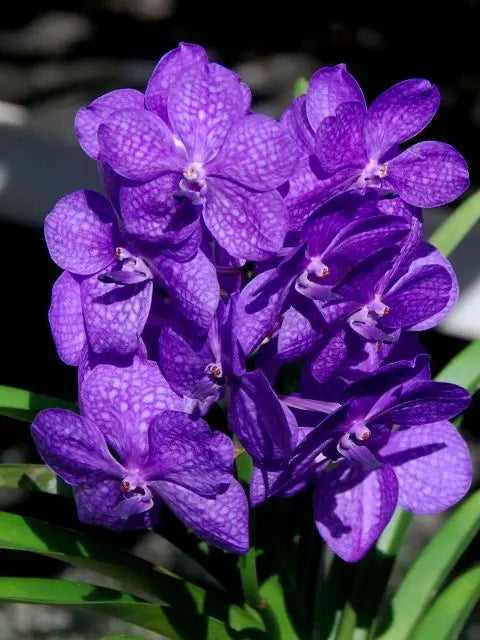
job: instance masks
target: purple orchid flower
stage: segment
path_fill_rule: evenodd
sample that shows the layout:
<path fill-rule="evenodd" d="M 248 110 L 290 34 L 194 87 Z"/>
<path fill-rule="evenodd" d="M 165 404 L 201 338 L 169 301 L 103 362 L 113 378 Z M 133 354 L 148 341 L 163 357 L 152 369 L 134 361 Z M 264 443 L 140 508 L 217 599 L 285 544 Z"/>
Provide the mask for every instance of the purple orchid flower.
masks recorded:
<path fill-rule="evenodd" d="M 338 556 L 349 562 L 358 561 L 373 544 L 388 523 L 397 504 L 414 513 L 435 513 L 451 506 L 464 496 L 471 483 L 471 463 L 467 446 L 449 420 L 467 407 L 470 401 L 469 393 L 457 385 L 435 382 L 425 378 L 425 361 L 422 356 L 410 367 L 401 362 L 384 366 L 371 376 L 350 386 L 341 397 L 343 403 L 314 428 L 304 432 L 291 460 L 283 471 L 274 473 L 256 470 L 252 484 L 252 502 L 257 503 L 270 496 L 295 492 L 313 481 L 315 485 L 314 501 L 315 519 L 320 534 Z"/>
<path fill-rule="evenodd" d="M 287 254 L 274 267 L 259 274 L 246 286 L 239 296 L 235 326 L 236 334 L 245 353 L 250 354 L 264 338 L 273 334 L 282 314 L 281 326 L 277 328 L 280 343 L 289 336 L 290 315 L 296 336 L 295 342 L 301 351 L 283 345 L 278 347 L 278 357 L 299 357 L 310 349 L 324 331 L 321 310 L 324 303 L 328 303 L 336 286 L 354 267 L 379 250 L 388 247 L 399 252 L 402 241 L 408 236 L 412 225 L 421 225 L 407 208 L 402 208 L 403 215 L 386 215 L 378 206 L 377 197 L 368 199 L 355 195 L 347 195 L 337 198 L 321 209 L 305 223 L 296 246 L 282 251 Z"/>
<path fill-rule="evenodd" d="M 81 389 L 81 416 L 63 409 L 48 409 L 40 412 L 32 425 L 32 434 L 40 454 L 48 466 L 73 487 L 79 518 L 84 522 L 119 530 L 150 527 L 158 521 L 160 506 L 165 503 L 197 535 L 211 544 L 236 553 L 245 553 L 248 549 L 248 503 L 242 488 L 232 475 L 234 448 L 230 438 L 219 432 L 213 433 L 205 422 L 182 412 L 182 401 L 170 388 L 159 372 L 156 363 L 135 357 L 132 366 L 121 368 L 110 365 L 100 365 L 87 375 Z"/>
<path fill-rule="evenodd" d="M 162 371 L 171 386 L 176 392 L 189 400 L 191 410 L 206 413 L 213 402 L 228 396 L 228 416 L 229 426 L 258 465 L 264 468 L 278 468 L 289 458 L 296 443 L 297 430 L 295 421 L 289 410 L 282 405 L 262 371 L 258 370 L 246 372 L 244 358 L 232 328 L 235 300 L 233 296 L 227 309 L 221 302 L 216 317 L 206 338 L 193 341 L 179 328 L 168 326 L 161 331 L 159 342 L 159 360 Z"/>
<path fill-rule="evenodd" d="M 368 189 L 378 189 L 382 194 L 395 193 L 408 203 L 419 207 L 434 207 L 452 201 L 468 188 L 469 183 L 467 166 L 462 156 L 448 144 L 430 141 L 419 143 L 400 153 L 398 145 L 414 137 L 426 127 L 436 113 L 439 103 L 439 91 L 425 79 L 411 79 L 397 84 L 379 96 L 367 110 L 362 90 L 343 64 L 333 67 L 320 69 L 312 76 L 307 93 L 296 100 L 283 117 L 284 122 L 303 150 L 303 155 L 285 194 L 290 213 L 291 228 L 299 228 L 314 209 L 338 193 L 351 189 L 364 193 Z"/>
<path fill-rule="evenodd" d="M 359 263 L 333 288 L 331 300 L 321 308 L 327 323 L 335 323 L 341 318 L 347 318 L 347 327 L 340 327 L 344 343 L 346 334 L 351 329 L 365 339 L 376 343 L 397 341 L 401 331 L 420 331 L 434 327 L 448 314 L 458 298 L 458 286 L 454 272 L 449 262 L 434 247 L 416 237 L 416 231 L 412 228 L 413 241 L 406 242 L 399 256 L 387 247 L 376 252 Z M 332 337 L 328 336 L 324 346 L 331 350 Z M 322 348 L 317 359 L 322 360 Z"/>
<path fill-rule="evenodd" d="M 297 162 L 297 146 L 283 125 L 266 116 L 250 114 L 250 93 L 237 74 L 209 61 L 201 46 L 182 44 L 160 60 L 148 84 L 144 98 L 139 92 L 124 90 L 103 96 L 79 112 L 76 123 L 77 134 L 84 150 L 96 159 L 107 164 L 124 179 L 119 189 L 119 202 L 127 231 L 147 241 L 159 240 L 172 225 L 176 199 L 184 197 L 201 206 L 205 225 L 216 240 L 231 256 L 241 259 L 265 259 L 281 248 L 287 228 L 287 214 L 284 202 L 276 188 L 288 179 Z"/>
<path fill-rule="evenodd" d="M 167 291 L 174 306 L 200 332 L 208 330 L 218 303 L 219 289 L 215 268 L 200 250 L 194 256 L 180 255 L 180 251 L 156 249 L 134 242 L 122 232 L 114 209 L 105 197 L 93 191 L 77 191 L 61 199 L 47 217 L 45 223 L 45 236 L 52 259 L 65 270 L 53 287 L 51 308 L 49 314 L 50 324 L 59 355 L 66 364 L 77 365 L 86 343 L 95 354 L 109 353 L 121 356 L 135 352 L 151 308 L 154 280 Z M 188 257 L 188 261 L 180 262 L 181 257 Z"/>
<path fill-rule="evenodd" d="M 66 270 L 56 282 L 53 288 L 49 319 L 57 350 L 62 360 L 68 364 L 78 365 L 81 353 L 87 341 L 94 353 L 113 353 L 124 355 L 134 352 L 148 316 L 152 297 L 153 277 L 151 270 L 143 259 L 121 243 L 116 214 L 108 199 L 93 191 L 77 191 L 60 200 L 45 220 L 45 235 L 50 255 L 57 265 Z"/>
<path fill-rule="evenodd" d="M 359 365 L 366 355 L 361 340 L 370 342 L 374 351 L 373 360 L 379 365 L 400 336 L 402 331 L 416 332 L 434 327 L 443 320 L 456 302 L 458 295 L 458 285 L 451 265 L 436 249 L 421 239 L 421 222 L 415 217 L 411 217 L 408 237 L 404 236 L 402 245 L 387 244 L 359 261 L 329 290 L 327 299 L 320 305 L 294 303 L 284 314 L 281 322 L 266 349 L 270 366 L 310 354 L 312 371 L 318 381 L 323 383 L 343 368 Z M 377 246 L 373 233 L 370 241 L 366 235 L 363 241 L 374 250 Z M 310 220 L 304 227 L 309 228 Z M 247 295 L 248 285 L 243 296 Z"/>

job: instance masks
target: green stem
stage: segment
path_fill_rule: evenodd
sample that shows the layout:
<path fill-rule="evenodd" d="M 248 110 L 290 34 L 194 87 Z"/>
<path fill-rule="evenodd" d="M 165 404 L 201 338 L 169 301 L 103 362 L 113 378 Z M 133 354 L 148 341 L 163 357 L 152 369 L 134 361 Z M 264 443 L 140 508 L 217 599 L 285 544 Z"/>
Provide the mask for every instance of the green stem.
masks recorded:
<path fill-rule="evenodd" d="M 266 636 L 269 640 L 281 640 L 280 627 L 276 615 L 266 599 L 261 595 L 259 587 L 256 560 L 256 549 L 253 544 L 247 554 L 239 557 L 239 568 L 242 587 L 246 603 L 259 614 L 264 624 Z M 247 489 L 249 482 L 253 467 L 250 456 L 244 452 L 236 458 L 236 464 L 238 476 L 241 482 Z M 250 519 L 250 528 L 252 540 L 254 539 L 254 516 L 251 512 Z"/>
<path fill-rule="evenodd" d="M 265 626 L 266 637 L 270 640 L 281 640 L 280 628 L 275 614 L 266 599 L 262 597 L 259 587 L 256 563 L 256 549 L 252 546 L 247 554 L 239 557 L 239 567 L 242 586 L 245 599 L 248 605 L 254 609 L 259 614 L 263 621 Z"/>
<path fill-rule="evenodd" d="M 355 610 L 351 601 L 348 601 L 345 605 L 337 632 L 334 640 L 352 640 L 354 632 L 356 628 L 357 620 L 357 613 Z"/>

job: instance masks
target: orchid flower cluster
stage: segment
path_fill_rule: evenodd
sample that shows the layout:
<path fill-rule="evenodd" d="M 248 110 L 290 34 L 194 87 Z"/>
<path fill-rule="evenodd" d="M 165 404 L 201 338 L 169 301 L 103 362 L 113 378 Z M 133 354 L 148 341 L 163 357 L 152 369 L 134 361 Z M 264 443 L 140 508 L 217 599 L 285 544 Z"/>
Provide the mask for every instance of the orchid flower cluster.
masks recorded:
<path fill-rule="evenodd" d="M 457 385 L 431 381 L 428 359 L 419 342 L 418 332 L 437 326 L 456 302 L 459 288 L 448 260 L 424 240 L 421 207 L 434 207 L 454 200 L 469 187 L 466 162 L 454 148 L 442 142 L 420 142 L 403 150 L 399 146 L 423 131 L 439 107 L 439 91 L 425 79 L 406 80 L 385 91 L 368 108 L 360 87 L 344 65 L 321 68 L 312 76 L 306 93 L 293 101 L 279 121 L 251 112 L 251 92 L 236 73 L 210 61 L 201 46 L 182 44 L 159 60 L 144 93 L 129 88 L 112 91 L 79 110 L 75 125 L 81 147 L 98 165 L 105 195 L 84 189 L 63 197 L 46 218 L 45 233 L 50 256 L 63 272 L 54 285 L 49 318 L 58 354 L 66 364 L 78 367 L 80 415 L 63 409 L 46 409 L 36 417 L 31 431 L 43 461 L 73 488 L 80 521 L 119 530 L 154 526 L 165 504 L 201 539 L 222 549 L 242 554 L 249 549 L 249 508 L 271 498 L 288 497 L 313 486 L 313 514 L 318 533 L 341 559 L 357 562 L 376 541 L 398 506 L 417 514 L 432 514 L 447 508 L 465 496 L 472 478 L 468 448 L 450 420 L 469 406 L 469 393 Z M 234 475 L 234 457 L 249 454 L 254 465 L 248 496 Z M 293 361 L 300 364 L 297 388 L 280 394 L 278 381 Z M 226 411 L 228 429 L 212 431 L 211 407 Z"/>

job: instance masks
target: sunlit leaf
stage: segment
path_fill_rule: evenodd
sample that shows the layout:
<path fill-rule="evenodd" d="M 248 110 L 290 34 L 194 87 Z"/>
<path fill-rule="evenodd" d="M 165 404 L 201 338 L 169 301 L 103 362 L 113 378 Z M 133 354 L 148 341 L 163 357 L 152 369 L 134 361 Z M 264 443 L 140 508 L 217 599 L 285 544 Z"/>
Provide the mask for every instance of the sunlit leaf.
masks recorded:
<path fill-rule="evenodd" d="M 134 636 L 122 634 L 119 635 L 117 634 L 115 635 L 111 635 L 103 637 L 101 640 L 141 640 L 138 636 Z"/>
<path fill-rule="evenodd" d="M 455 211 L 451 213 L 445 221 L 432 235 L 429 239 L 429 242 L 439 249 L 444 255 L 448 256 L 461 242 L 478 221 L 480 218 L 480 191 L 478 191 L 462 202 L 462 203 Z"/>
<path fill-rule="evenodd" d="M 151 603 L 143 602 L 130 594 L 82 583 L 53 579 L 23 578 L 2 578 L 0 580 L 0 601 L 6 601 L 38 604 L 78 606 L 88 611 L 106 614 L 161 634 L 173 640 L 232 640 L 232 632 L 225 624 L 213 618 Z M 254 629 L 249 629 L 247 637 L 253 640 L 256 636 Z"/>
<path fill-rule="evenodd" d="M 27 390 L 6 386 L 0 385 L 0 414 L 26 422 L 32 422 L 38 412 L 43 409 L 53 407 L 69 409 L 73 411 L 78 411 L 78 407 L 74 404 L 48 396 L 31 392 Z"/>
<path fill-rule="evenodd" d="M 475 392 L 478 388 L 480 381 L 480 340 L 476 340 L 463 349 L 459 354 L 452 359 L 440 373 L 436 379 L 440 381 L 455 383 L 468 389 L 470 393 Z"/>
<path fill-rule="evenodd" d="M 455 640 L 462 630 L 471 612 L 480 598 L 480 567 L 474 567 L 462 575 L 449 585 L 437 598 L 415 629 L 411 637 L 412 640 L 424 640 L 429 637 L 438 640 Z"/>
<path fill-rule="evenodd" d="M 268 602 L 272 609 L 276 614 L 282 635 L 282 640 L 300 640 L 298 636 L 288 614 L 288 608 L 285 599 L 285 595 L 278 575 L 271 575 L 263 584 L 261 588 L 261 594 Z"/>
<path fill-rule="evenodd" d="M 32 491 L 39 491 L 55 495 L 72 496 L 71 488 L 63 482 L 59 477 L 48 469 L 45 465 L 35 464 L 4 464 L 0 466 L 0 488 L 20 489 Z"/>
<path fill-rule="evenodd" d="M 66 530 L 34 519 L 8 513 L 0 512 L 0 548 L 21 551 L 28 551 L 54 558 L 75 566 L 84 567 L 115 579 L 119 582 L 122 588 L 150 599 L 159 600 L 171 606 L 200 613 L 212 614 L 223 619 L 233 626 L 241 628 L 245 624 L 249 624 L 253 621 L 243 609 L 227 602 L 221 593 L 214 590 L 208 591 L 198 586 L 163 573 L 160 567 L 154 567 L 147 562 L 128 553 L 117 550 L 108 545 L 102 544 Z"/>
<path fill-rule="evenodd" d="M 425 547 L 411 566 L 404 579 L 391 600 L 390 606 L 388 627 L 382 629 L 378 637 L 382 640 L 406 640 L 411 638 L 412 631 L 431 602 L 433 597 L 451 570 L 480 528 L 480 491 L 472 495 L 460 505 Z"/>

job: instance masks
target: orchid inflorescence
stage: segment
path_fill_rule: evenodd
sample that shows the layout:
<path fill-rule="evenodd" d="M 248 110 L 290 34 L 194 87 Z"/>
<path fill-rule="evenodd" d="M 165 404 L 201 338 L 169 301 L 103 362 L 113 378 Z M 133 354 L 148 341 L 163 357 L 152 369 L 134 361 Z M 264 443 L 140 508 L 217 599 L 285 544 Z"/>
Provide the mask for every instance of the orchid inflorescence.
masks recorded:
<path fill-rule="evenodd" d="M 143 93 L 129 88 L 112 91 L 79 110 L 75 125 L 80 146 L 98 164 L 105 195 L 85 189 L 61 198 L 44 222 L 49 254 L 63 272 L 54 285 L 49 318 L 59 357 L 78 369 L 80 415 L 64 409 L 45 409 L 32 424 L 34 441 L 45 463 L 72 487 L 81 521 L 120 530 L 154 526 L 164 503 L 204 541 L 229 551 L 245 554 L 249 547 L 249 506 L 243 485 L 233 475 L 233 461 L 240 447 L 253 461 L 249 500 L 252 506 L 313 487 L 314 519 L 320 535 L 341 559 L 355 562 L 367 552 L 389 522 L 397 505 L 413 513 L 430 514 L 446 509 L 464 496 L 471 482 L 471 466 L 467 445 L 449 420 L 469 406 L 469 393 L 459 386 L 430 380 L 429 361 L 418 340 L 418 332 L 437 326 L 456 302 L 459 288 L 448 260 L 423 239 L 422 207 L 434 207 L 454 200 L 468 188 L 468 171 L 463 157 L 445 142 L 421 142 L 402 150 L 399 146 L 425 129 L 439 106 L 439 92 L 425 79 L 404 80 L 385 92 L 367 108 L 362 91 L 344 65 L 321 68 L 312 76 L 306 93 L 293 101 L 279 121 L 251 112 L 251 92 L 236 73 L 210 61 L 200 46 L 183 44 L 160 59 Z M 295 392 L 278 393 L 279 373 L 296 360 L 302 364 Z M 213 431 L 204 419 L 216 402 L 227 414 L 228 432 Z"/>

